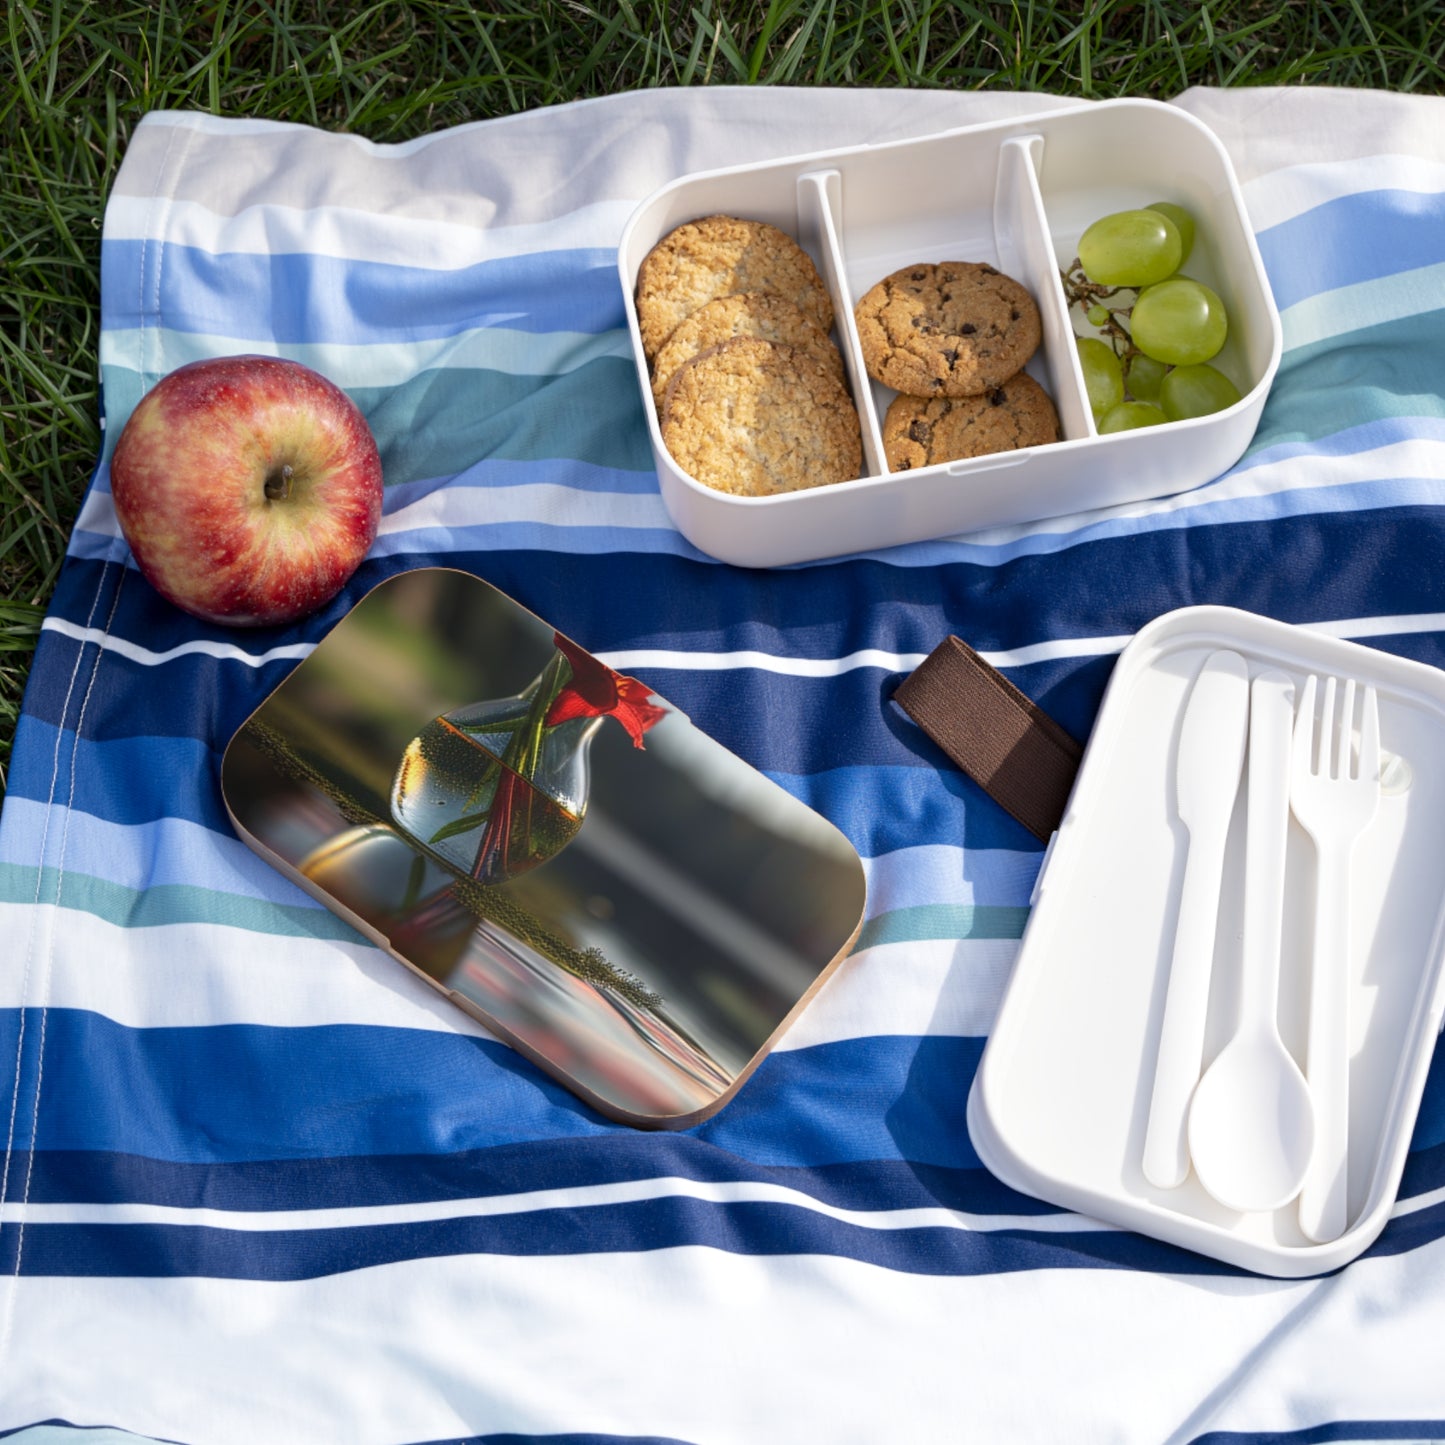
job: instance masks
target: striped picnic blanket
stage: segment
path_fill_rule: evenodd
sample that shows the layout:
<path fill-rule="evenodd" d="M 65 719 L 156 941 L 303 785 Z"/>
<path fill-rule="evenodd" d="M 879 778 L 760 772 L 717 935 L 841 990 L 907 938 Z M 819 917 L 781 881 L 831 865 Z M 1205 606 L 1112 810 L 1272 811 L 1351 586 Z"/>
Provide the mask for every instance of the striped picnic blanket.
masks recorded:
<path fill-rule="evenodd" d="M 299 358 L 345 386 L 377 432 L 388 484 L 382 536 L 342 598 L 297 628 L 244 634 L 202 625 L 161 602 L 127 561 L 101 462 L 75 531 L 30 679 L 0 834 L 0 1433 L 25 1441 L 330 1442 L 729 1442 L 1337 1441 L 1445 1438 L 1445 1066 L 1432 1074 L 1395 1217 L 1369 1253 L 1333 1277 L 1267 1281 L 1019 1196 L 982 1170 L 964 1125 L 967 1090 L 1023 925 L 1042 851 L 886 701 L 899 680 L 949 631 L 962 635 L 1082 739 L 1120 647 L 1143 623 L 1178 605 L 1223 602 L 1445 664 L 1445 101 L 1332 90 L 1188 91 L 1176 103 L 1213 126 L 1234 158 L 1285 325 L 1284 360 L 1253 447 L 1226 477 L 1170 500 L 762 573 L 706 559 L 675 532 L 658 498 L 615 268 L 616 238 L 638 199 L 682 172 L 995 120 L 1067 103 L 1049 96 L 723 89 L 642 93 L 463 127 L 394 147 L 292 126 L 163 112 L 137 128 L 105 213 L 100 344 L 108 448 L 142 391 L 184 360 L 242 349 Z M 434 563 L 475 571 L 668 700 L 848 833 L 868 866 L 870 911 L 857 950 L 732 1103 L 691 1132 L 647 1135 L 607 1123 L 434 995 L 251 854 L 228 828 L 217 785 L 220 753 L 233 731 L 357 598 L 389 574 Z"/>

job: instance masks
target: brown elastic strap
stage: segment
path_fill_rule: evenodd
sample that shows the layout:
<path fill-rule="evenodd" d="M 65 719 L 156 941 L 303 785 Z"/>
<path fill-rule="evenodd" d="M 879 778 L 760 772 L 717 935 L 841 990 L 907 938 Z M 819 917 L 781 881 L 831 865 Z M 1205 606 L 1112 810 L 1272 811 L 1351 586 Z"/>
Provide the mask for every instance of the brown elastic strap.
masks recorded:
<path fill-rule="evenodd" d="M 1039 839 L 1047 841 L 1061 819 L 1083 753 L 1080 744 L 975 651 L 955 636 L 948 636 L 893 693 L 898 703 L 962 770 Z"/>

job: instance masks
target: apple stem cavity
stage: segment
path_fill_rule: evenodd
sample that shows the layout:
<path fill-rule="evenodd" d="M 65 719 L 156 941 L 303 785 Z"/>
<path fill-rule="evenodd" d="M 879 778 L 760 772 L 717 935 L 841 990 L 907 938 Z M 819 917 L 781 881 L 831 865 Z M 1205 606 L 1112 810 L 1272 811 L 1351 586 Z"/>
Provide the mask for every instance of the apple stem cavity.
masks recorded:
<path fill-rule="evenodd" d="M 278 471 L 273 471 L 266 479 L 264 486 L 264 493 L 269 500 L 276 501 L 286 500 L 290 494 L 294 468 L 289 464 L 283 464 Z"/>

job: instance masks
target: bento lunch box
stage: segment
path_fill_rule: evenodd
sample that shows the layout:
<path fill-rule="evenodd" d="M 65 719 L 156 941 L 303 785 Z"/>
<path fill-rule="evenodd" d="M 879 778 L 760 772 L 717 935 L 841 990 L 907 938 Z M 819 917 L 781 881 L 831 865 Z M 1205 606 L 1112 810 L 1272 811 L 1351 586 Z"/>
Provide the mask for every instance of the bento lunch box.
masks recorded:
<path fill-rule="evenodd" d="M 1178 493 L 1213 479 L 1240 458 L 1253 435 L 1281 353 L 1281 325 L 1228 156 L 1206 126 L 1174 107 L 1143 99 L 1081 105 L 999 123 L 958 128 L 920 139 L 844 149 L 685 176 L 659 189 L 633 212 L 620 241 L 618 268 L 662 496 L 671 517 L 689 542 L 720 560 L 755 567 L 782 565 L 1058 516 Z M 639 267 L 653 246 L 680 223 L 717 213 L 770 222 L 794 237 L 815 261 L 834 301 L 837 338 L 860 417 L 864 471 L 857 479 L 766 497 L 738 497 L 699 484 L 676 465 L 663 444 L 633 299 Z M 867 377 L 852 312 L 872 285 L 906 264 L 952 260 L 989 263 L 1026 286 L 1039 306 L 1044 338 L 1026 369 L 1052 397 L 1061 422 L 1059 442 L 891 474 L 884 459 L 881 423 L 894 392 Z M 1091 415 L 1059 271 L 1073 259 L 1084 228 L 1106 214 L 1163 200 L 1186 206 L 1196 219 L 1198 235 L 1183 271 L 1219 293 L 1230 318 L 1229 338 L 1214 362 L 1240 389 L 1240 401 L 1213 415 L 1101 436 Z"/>

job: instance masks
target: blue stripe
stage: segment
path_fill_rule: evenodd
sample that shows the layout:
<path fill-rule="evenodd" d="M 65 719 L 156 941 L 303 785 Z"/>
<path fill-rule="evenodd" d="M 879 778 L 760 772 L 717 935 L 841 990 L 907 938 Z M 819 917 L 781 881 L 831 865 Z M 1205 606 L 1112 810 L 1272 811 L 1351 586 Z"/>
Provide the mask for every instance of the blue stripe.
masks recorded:
<path fill-rule="evenodd" d="M 368 561 L 335 603 L 297 627 L 240 634 L 196 623 L 165 603 L 135 574 L 128 574 L 113 631 L 159 651 L 190 639 L 222 637 L 255 650 L 319 637 L 372 585 L 411 566 L 446 565 L 478 574 L 595 652 L 670 647 L 691 651 L 751 651 L 831 659 L 880 644 L 875 617 L 884 610 L 893 620 L 886 644 L 892 652 L 923 655 L 952 631 L 982 651 L 1001 651 L 1058 637 L 1079 638 L 1125 636 L 1172 608 L 1204 603 L 1235 606 L 1291 622 L 1437 612 L 1441 602 L 1434 556 L 1445 543 L 1445 511 L 1438 507 L 1411 507 L 1241 523 L 1089 542 L 1060 555 L 1021 557 L 998 569 L 963 563 L 938 569 L 898 568 L 876 560 L 845 560 L 828 567 L 765 572 L 725 567 L 659 554 L 570 555 L 535 550 L 396 557 Z M 57 615 L 82 624 L 91 613 L 98 563 L 69 560 L 55 596 Z"/>
<path fill-rule="evenodd" d="M 315 1278 L 410 1260 L 470 1254 L 552 1258 L 699 1246 L 758 1258 L 807 1255 L 845 1258 L 904 1274 L 961 1277 L 1039 1270 L 1120 1268 L 1192 1276 L 1242 1276 L 1244 1271 L 1126 1231 L 1010 1228 L 985 1232 L 929 1225 L 879 1228 L 844 1221 L 793 1204 L 757 1201 L 717 1203 L 673 1195 L 622 1203 L 527 1210 L 516 1213 L 376 1225 L 255 1231 L 189 1225 L 28 1223 L 22 1258 L 16 1259 L 19 1230 L 0 1232 L 0 1270 L 35 1277 L 231 1278 L 279 1281 Z M 1444 1206 L 1394 1221 L 1367 1254 L 1380 1258 L 1445 1236 Z"/>
<path fill-rule="evenodd" d="M 1147 1269 L 1192 1276 L 1235 1275 L 1239 1270 L 1130 1233 L 1086 1229 L 1076 1234 L 1019 1230 L 978 1232 L 942 1227 L 871 1229 L 781 1203 L 712 1204 L 680 1196 L 622 1204 L 530 1211 L 524 1214 L 318 1230 L 234 1231 L 194 1226 L 29 1223 L 17 1272 L 29 1277 L 229 1278 L 280 1281 L 316 1278 L 409 1260 L 472 1254 L 551 1258 L 700 1246 L 750 1257 L 813 1255 L 849 1259 L 899 1273 L 955 1277 L 1070 1268 Z M 0 1270 L 16 1274 L 15 1230 L 0 1236 Z"/>
<path fill-rule="evenodd" d="M 561 560 L 571 555 L 664 554 L 704 563 L 713 561 L 670 527 L 586 526 L 560 521 L 487 522 L 451 527 L 422 526 L 379 537 L 370 554 L 374 557 L 413 557 L 423 553 L 440 561 L 452 553 L 484 554 L 491 551 L 545 551 Z"/>
<path fill-rule="evenodd" d="M 174 330 L 252 341 L 381 345 L 449 336 L 491 325 L 532 332 L 602 332 L 626 325 L 614 249 L 604 248 L 545 251 L 440 271 L 310 254 L 213 253 L 170 241 L 164 248 L 164 264 L 143 289 L 136 280 L 146 274 L 146 241 L 111 240 L 101 246 L 101 281 L 107 330 L 129 329 L 158 322 Z M 163 249 L 150 245 L 152 262 Z"/>
<path fill-rule="evenodd" d="M 171 816 L 195 823 L 227 836 L 234 836 L 217 787 L 220 753 L 190 738 L 122 738 L 104 742 L 84 740 L 77 747 L 74 735 L 28 714 L 21 714 L 8 782 L 10 793 L 39 802 L 83 800 L 86 811 L 116 824 L 152 823 Z M 7 841 L 7 849 L 20 846 Z M 52 766 L 58 757 L 58 773 Z"/>
<path fill-rule="evenodd" d="M 98 1014 L 53 1008 L 46 1013 L 45 1054 L 67 1064 L 46 1071 L 34 1142 L 27 1123 L 17 1145 L 45 1150 L 95 1151 L 185 1162 L 447 1153 L 522 1142 L 620 1133 L 507 1047 L 467 1035 L 358 1025 L 128 1028 Z M 963 1119 L 967 1092 L 981 1044 L 971 1039 L 891 1037 L 833 1043 L 770 1055 L 725 1110 L 696 1131 L 706 1142 L 765 1164 L 792 1167 L 903 1157 L 948 1168 L 978 1168 Z M 21 1012 L 0 1010 L 0 1058 L 15 1056 Z M 33 1094 L 39 1017 L 26 1037 L 25 1099 Z"/>
<path fill-rule="evenodd" d="M 779 1166 L 757 1163 L 691 1134 L 614 1131 L 589 1137 L 533 1141 L 430 1154 L 186 1163 L 101 1151 L 17 1150 L 12 1157 L 12 1178 L 27 1178 L 34 1203 L 135 1203 L 244 1211 L 342 1208 L 473 1199 L 670 1178 L 709 1183 L 760 1183 L 778 1186 L 834 1208 L 860 1210 L 942 1207 L 980 1215 L 1045 1215 L 1059 1213 L 1053 1206 L 1010 1190 L 982 1168 L 946 1168 L 893 1159 L 806 1166 Z"/>
<path fill-rule="evenodd" d="M 20 721 L 9 783 L 13 795 L 44 803 L 49 799 L 53 781 L 51 761 L 58 743 L 60 752 L 58 803 L 72 795 L 85 800 L 86 811 L 114 824 L 147 824 L 174 817 L 234 837 L 219 791 L 220 750 L 186 737 L 140 736 L 75 744 L 74 736 L 27 714 Z M 768 772 L 775 782 L 839 826 L 861 853 L 873 857 L 935 837 L 968 846 L 1024 853 L 1042 846 L 958 770 L 908 764 L 897 766 L 842 767 L 807 775 Z M 23 842 L 7 838 L 6 852 L 23 852 Z"/>
<path fill-rule="evenodd" d="M 0 1429 L 0 1438 L 14 1441 L 16 1445 L 91 1445 L 184 1445 L 168 1437 L 142 1436 L 118 1427 L 99 1424 L 78 1425 L 60 1418 L 51 1418 L 8 1429 Z M 521 1434 L 507 1432 L 422 1442 L 417 1445 L 693 1445 L 677 1437 L 576 1433 Z"/>
<path fill-rule="evenodd" d="M 366 417 L 378 444 L 385 482 L 389 488 L 429 478 L 458 475 L 497 459 L 536 462 L 556 457 L 564 468 L 573 458 L 611 469 L 653 474 L 653 462 L 635 365 L 628 359 L 604 355 L 557 374 L 521 375 L 478 369 L 433 370 L 400 380 L 394 386 L 350 387 L 349 395 Z M 142 395 L 141 377 L 127 370 L 107 367 L 104 378 L 112 416 L 126 417 Z"/>
<path fill-rule="evenodd" d="M 280 1028 L 256 1025 L 132 1029 L 87 1011 L 51 1008 L 46 1016 L 45 1051 L 66 1065 L 46 1072 L 33 1144 L 26 1128 L 15 1142 L 24 1149 L 124 1156 L 183 1164 L 240 1164 L 252 1161 L 370 1159 L 376 1156 L 454 1155 L 545 1140 L 625 1139 L 621 1154 L 652 1149 L 667 1157 L 686 1153 L 686 1146 L 644 1137 L 602 1120 L 509 1049 L 474 1037 L 440 1032 L 348 1025 Z M 688 1132 L 698 1142 L 759 1167 L 802 1169 L 892 1160 L 957 1172 L 981 1167 L 968 1137 L 964 1108 L 983 1042 L 967 1038 L 890 1036 L 834 1042 L 770 1055 L 721 1113 Z M 1436 1060 L 1415 1143 L 1427 1151 L 1445 1126 L 1444 1058 Z M 0 1057 L 14 1057 L 21 1014 L 0 1011 Z M 40 1028 L 28 1030 L 22 1100 L 32 1095 Z M 1412 1187 L 1429 1186 L 1444 1152 L 1421 1160 Z M 502 1163 L 507 1189 L 523 1187 Z"/>
<path fill-rule="evenodd" d="M 1445 194 L 1395 190 L 1372 190 L 1338 197 L 1259 233 L 1256 237 L 1277 305 L 1282 310 L 1306 298 L 1343 287 L 1445 261 Z"/>
<path fill-rule="evenodd" d="M 1346 1445 L 1366 1441 L 1406 1441 L 1413 1445 L 1445 1439 L 1445 1416 L 1432 1419 L 1364 1420 L 1341 1420 L 1294 1430 L 1253 1432 L 1211 1431 L 1193 1438 L 1189 1445 L 1328 1445 L 1331 1441 Z"/>
<path fill-rule="evenodd" d="M 65 869 L 129 888 L 145 889 L 183 885 L 213 890 L 223 896 L 282 901 L 292 906 L 320 908 L 309 896 L 281 882 L 275 870 L 235 837 L 197 829 L 174 817 L 128 826 L 110 823 L 78 808 L 66 812 L 59 803 L 49 820 L 50 828 L 65 834 Z M 36 843 L 46 829 L 45 805 L 12 792 L 4 804 L 8 822 L 0 831 L 0 864 L 33 870 L 37 862 Z"/>

